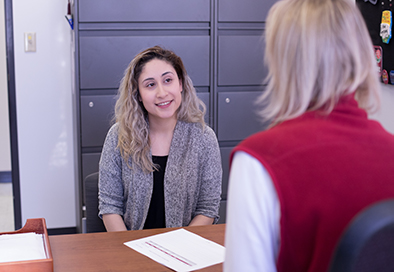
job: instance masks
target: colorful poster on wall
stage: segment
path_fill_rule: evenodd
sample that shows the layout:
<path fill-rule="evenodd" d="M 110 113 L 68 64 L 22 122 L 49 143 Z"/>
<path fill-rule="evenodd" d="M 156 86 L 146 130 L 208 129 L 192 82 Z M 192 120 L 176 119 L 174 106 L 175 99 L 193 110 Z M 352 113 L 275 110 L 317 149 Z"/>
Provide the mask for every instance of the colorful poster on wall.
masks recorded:
<path fill-rule="evenodd" d="M 380 76 L 382 75 L 383 65 L 383 52 L 381 46 L 374 46 L 375 55 L 378 68 L 378 72 Z"/>
<path fill-rule="evenodd" d="M 391 31 L 392 23 L 392 18 L 391 11 L 389 10 L 384 10 L 382 13 L 382 17 L 381 26 L 380 35 L 382 38 L 383 43 L 384 43 L 388 44 L 390 40 L 392 35 Z"/>

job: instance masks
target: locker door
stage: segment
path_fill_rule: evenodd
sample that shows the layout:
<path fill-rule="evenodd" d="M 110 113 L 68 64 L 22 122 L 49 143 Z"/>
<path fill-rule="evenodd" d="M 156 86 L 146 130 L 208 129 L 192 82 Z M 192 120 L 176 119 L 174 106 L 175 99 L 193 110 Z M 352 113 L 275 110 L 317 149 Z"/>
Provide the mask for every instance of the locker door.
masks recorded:
<path fill-rule="evenodd" d="M 218 137 L 219 141 L 240 141 L 254 133 L 264 129 L 268 125 L 260 122 L 257 113 L 259 106 L 255 104 L 256 101 L 261 92 L 220 92 L 218 95 Z"/>

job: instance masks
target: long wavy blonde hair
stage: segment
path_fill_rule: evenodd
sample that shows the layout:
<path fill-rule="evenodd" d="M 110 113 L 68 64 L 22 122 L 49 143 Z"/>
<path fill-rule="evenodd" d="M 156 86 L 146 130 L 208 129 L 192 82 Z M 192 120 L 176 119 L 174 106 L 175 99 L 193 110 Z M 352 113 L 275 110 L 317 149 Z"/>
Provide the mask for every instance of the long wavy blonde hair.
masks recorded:
<path fill-rule="evenodd" d="M 145 65 L 150 61 L 154 59 L 163 60 L 172 65 L 176 72 L 179 79 L 182 83 L 182 99 L 181 104 L 177 112 L 177 119 L 182 121 L 198 123 L 205 127 L 204 117 L 206 109 L 205 104 L 197 97 L 195 89 L 180 57 L 173 52 L 165 49 L 159 46 L 154 46 L 143 51 L 136 56 L 130 63 L 126 70 L 118 91 L 118 99 L 115 106 L 115 120 L 118 124 L 118 147 L 124 160 L 128 163 L 130 158 L 132 159 L 132 165 L 128 164 L 131 169 L 135 165 L 139 167 L 145 172 L 153 172 L 156 168 L 152 161 L 150 153 L 149 122 L 148 124 L 147 112 L 140 100 L 138 81 L 140 75 Z"/>
<path fill-rule="evenodd" d="M 329 114 L 342 96 L 354 93 L 361 107 L 371 112 L 379 107 L 380 99 L 380 87 L 372 42 L 363 18 L 356 5 L 354 0 L 283 0 L 276 3 L 271 9 L 267 19 L 265 35 L 266 44 L 265 53 L 265 62 L 269 70 L 267 80 L 268 84 L 266 90 L 262 95 L 259 100 L 264 106 L 260 113 L 265 121 L 271 120 L 273 125 L 299 116 L 305 112 L 320 109 Z"/>

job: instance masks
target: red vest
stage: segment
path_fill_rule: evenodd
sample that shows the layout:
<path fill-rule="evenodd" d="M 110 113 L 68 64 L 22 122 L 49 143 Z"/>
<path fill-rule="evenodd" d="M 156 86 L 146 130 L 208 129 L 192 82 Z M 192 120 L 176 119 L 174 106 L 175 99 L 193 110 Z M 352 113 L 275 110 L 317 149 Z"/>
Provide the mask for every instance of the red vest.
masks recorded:
<path fill-rule="evenodd" d="M 325 115 L 319 112 L 309 112 L 297 118 L 282 123 L 271 129 L 253 135 L 236 147 L 233 152 L 242 150 L 259 160 L 268 171 L 275 185 L 281 205 L 280 234 L 280 248 L 277 265 L 278 271 L 284 272 L 327 271 L 331 257 L 340 236 L 354 215 L 371 203 L 384 199 L 394 197 L 394 136 L 385 131 L 379 123 L 368 119 L 365 111 L 359 108 L 353 97 L 347 96 L 342 99 L 330 115 Z"/>

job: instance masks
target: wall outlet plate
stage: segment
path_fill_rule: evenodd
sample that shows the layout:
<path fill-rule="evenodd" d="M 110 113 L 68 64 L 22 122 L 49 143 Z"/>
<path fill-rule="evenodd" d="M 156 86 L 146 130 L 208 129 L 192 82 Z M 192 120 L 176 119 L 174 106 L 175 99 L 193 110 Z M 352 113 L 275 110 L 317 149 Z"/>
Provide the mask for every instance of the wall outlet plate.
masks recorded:
<path fill-rule="evenodd" d="M 36 52 L 36 33 L 34 32 L 26 32 L 25 31 L 24 36 L 25 52 Z"/>

